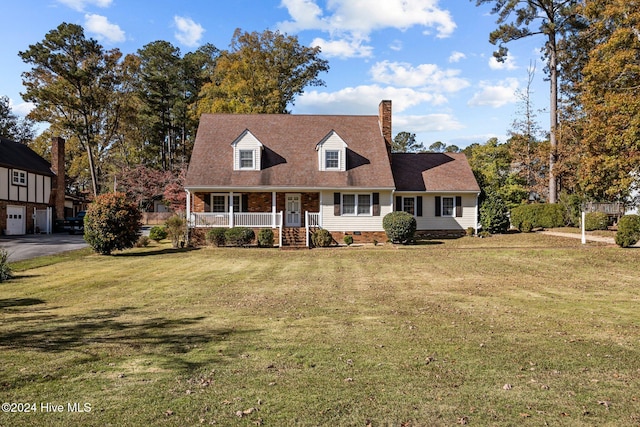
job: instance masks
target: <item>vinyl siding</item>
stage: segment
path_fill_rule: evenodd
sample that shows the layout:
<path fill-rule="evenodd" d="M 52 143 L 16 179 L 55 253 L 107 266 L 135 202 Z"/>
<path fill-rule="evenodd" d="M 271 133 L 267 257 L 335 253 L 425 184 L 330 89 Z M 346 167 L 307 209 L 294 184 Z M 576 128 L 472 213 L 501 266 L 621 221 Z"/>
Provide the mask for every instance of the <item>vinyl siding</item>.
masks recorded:
<path fill-rule="evenodd" d="M 392 195 L 391 191 L 378 191 L 374 190 L 356 191 L 349 191 L 347 190 L 340 193 L 353 194 L 368 194 L 379 193 L 380 211 L 380 216 L 362 216 L 334 215 L 334 195 L 334 191 L 325 191 L 321 192 L 321 211 L 323 224 L 323 228 L 332 231 L 350 232 L 355 231 L 383 231 L 382 222 L 384 216 L 392 211 L 393 208 Z M 336 190 L 335 192 L 341 192 Z"/>

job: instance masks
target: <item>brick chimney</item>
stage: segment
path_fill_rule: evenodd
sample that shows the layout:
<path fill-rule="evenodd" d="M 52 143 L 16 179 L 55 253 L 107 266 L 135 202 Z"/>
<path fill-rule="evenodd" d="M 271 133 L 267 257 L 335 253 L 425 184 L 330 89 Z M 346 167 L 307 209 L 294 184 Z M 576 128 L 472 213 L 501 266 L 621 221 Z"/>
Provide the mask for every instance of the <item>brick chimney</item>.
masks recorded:
<path fill-rule="evenodd" d="M 382 100 L 379 105 L 379 119 L 381 131 L 385 141 L 390 163 L 391 161 L 392 133 L 392 100 Z"/>
<path fill-rule="evenodd" d="M 64 210 L 65 200 L 65 140 L 60 137 L 52 137 L 51 162 L 51 169 L 55 175 L 53 178 L 53 186 L 51 195 L 52 201 L 55 207 L 55 217 L 62 220 L 65 216 Z"/>

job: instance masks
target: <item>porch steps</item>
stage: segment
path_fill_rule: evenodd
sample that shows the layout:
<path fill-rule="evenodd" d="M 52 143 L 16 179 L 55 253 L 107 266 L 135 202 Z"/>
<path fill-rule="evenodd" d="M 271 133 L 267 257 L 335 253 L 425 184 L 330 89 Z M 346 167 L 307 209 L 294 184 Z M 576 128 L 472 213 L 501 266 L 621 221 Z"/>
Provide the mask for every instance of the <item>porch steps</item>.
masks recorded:
<path fill-rule="evenodd" d="M 282 245 L 281 249 L 307 249 L 306 242 L 306 235 L 305 237 L 306 229 L 303 227 L 284 227 L 283 230 L 283 234 Z"/>

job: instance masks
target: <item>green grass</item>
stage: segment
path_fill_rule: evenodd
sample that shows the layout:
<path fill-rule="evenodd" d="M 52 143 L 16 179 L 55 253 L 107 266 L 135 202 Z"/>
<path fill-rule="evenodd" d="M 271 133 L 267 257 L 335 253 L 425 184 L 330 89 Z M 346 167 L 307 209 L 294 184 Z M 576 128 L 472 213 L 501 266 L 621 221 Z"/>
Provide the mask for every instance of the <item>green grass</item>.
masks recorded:
<path fill-rule="evenodd" d="M 64 425 L 69 426 L 211 425 L 266 426 L 444 426 L 460 424 L 501 426 L 522 425 L 637 425 L 640 421 L 640 289 L 638 281 L 640 251 L 534 234 L 422 242 L 416 246 L 398 247 L 388 245 L 295 251 L 263 249 L 204 248 L 195 250 L 173 250 L 162 244 L 106 257 L 77 252 L 45 261 L 14 265 L 17 278 L 0 285 L 0 393 L 3 402 L 36 403 L 36 413 L 0 413 L 0 426 Z M 91 412 L 69 413 L 67 403 L 90 404 Z M 64 406 L 64 413 L 44 412 L 47 403 Z"/>

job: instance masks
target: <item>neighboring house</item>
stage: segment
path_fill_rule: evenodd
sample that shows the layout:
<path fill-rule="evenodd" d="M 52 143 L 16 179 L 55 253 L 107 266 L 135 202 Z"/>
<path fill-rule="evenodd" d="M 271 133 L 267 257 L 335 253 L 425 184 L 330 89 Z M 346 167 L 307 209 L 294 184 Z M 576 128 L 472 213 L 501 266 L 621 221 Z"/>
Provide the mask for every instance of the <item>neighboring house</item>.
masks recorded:
<path fill-rule="evenodd" d="M 419 234 L 462 235 L 468 227 L 475 228 L 477 223 L 477 199 L 480 189 L 463 154 L 426 153 L 422 154 L 391 154 L 391 101 L 381 101 L 378 116 L 328 115 L 249 115 L 205 114 L 201 119 L 186 179 L 187 213 L 190 228 L 246 226 L 258 229 L 268 227 L 276 229 L 281 246 L 297 242 L 288 241 L 302 234 L 302 244 L 308 244 L 309 229 L 321 227 L 330 231 L 338 242 L 345 235 L 352 235 L 355 241 L 387 241 L 381 221 L 385 215 L 395 210 L 404 210 L 416 216 Z"/>
<path fill-rule="evenodd" d="M 51 232 L 54 216 L 64 218 L 64 205 L 65 201 L 64 186 L 64 140 L 60 138 L 54 138 L 52 148 L 52 165 L 25 145 L 0 137 L 0 233 L 8 235 L 19 235 L 38 231 Z"/>

